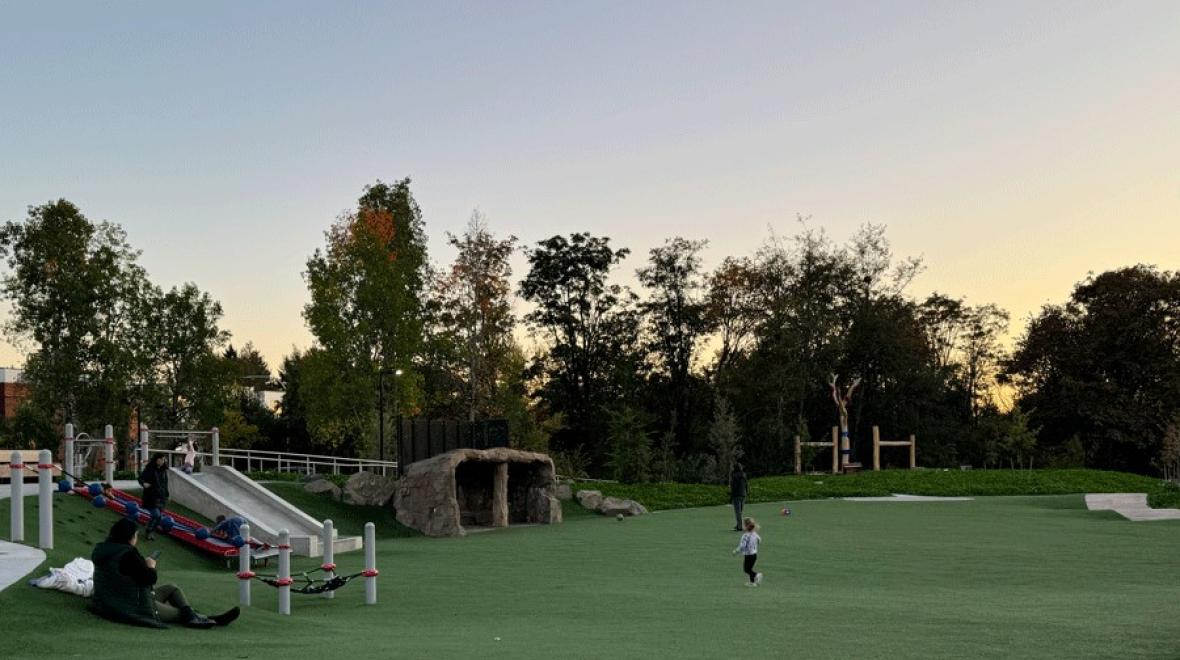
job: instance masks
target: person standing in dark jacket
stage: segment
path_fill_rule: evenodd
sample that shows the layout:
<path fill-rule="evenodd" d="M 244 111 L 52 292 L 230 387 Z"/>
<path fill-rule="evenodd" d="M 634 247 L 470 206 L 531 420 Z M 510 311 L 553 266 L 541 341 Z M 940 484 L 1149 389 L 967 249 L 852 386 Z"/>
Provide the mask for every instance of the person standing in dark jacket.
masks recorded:
<path fill-rule="evenodd" d="M 743 520 L 742 513 L 747 492 L 747 478 L 740 463 L 735 463 L 731 476 L 730 483 L 730 495 L 735 515 L 735 531 L 743 531 Z"/>
<path fill-rule="evenodd" d="M 168 468 L 166 455 L 157 454 L 141 473 L 138 480 L 143 489 L 142 496 L 143 505 L 151 517 L 147 527 L 147 540 L 154 540 L 153 532 L 159 523 L 166 507 L 169 495 L 168 488 Z"/>
<path fill-rule="evenodd" d="M 91 558 L 95 568 L 92 607 L 100 615 L 113 620 L 149 627 L 165 628 L 167 623 L 177 623 L 196 628 L 208 628 L 217 625 L 227 625 L 238 617 L 240 610 L 236 607 L 222 614 L 209 618 L 193 610 L 179 587 L 169 584 L 157 586 L 156 560 L 150 557 L 144 558 L 137 550 L 137 525 L 124 517 L 113 525 L 106 540 L 96 545 Z"/>

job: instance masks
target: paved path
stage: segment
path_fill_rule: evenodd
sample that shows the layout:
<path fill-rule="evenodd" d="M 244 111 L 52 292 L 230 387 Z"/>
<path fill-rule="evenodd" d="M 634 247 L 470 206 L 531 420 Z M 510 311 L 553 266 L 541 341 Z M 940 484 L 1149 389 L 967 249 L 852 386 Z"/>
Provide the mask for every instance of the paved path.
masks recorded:
<path fill-rule="evenodd" d="M 0 541 L 0 592 L 18 582 L 45 561 L 46 555 L 42 550 L 28 546 L 16 544 L 5 541 Z"/>
<path fill-rule="evenodd" d="M 1180 509 L 1152 509 L 1147 502 L 1147 495 L 1143 493 L 1120 493 L 1116 494 L 1085 494 L 1085 500 L 1088 510 L 1112 510 L 1132 521 L 1172 520 L 1180 520 Z"/>
<path fill-rule="evenodd" d="M 924 496 L 901 494 L 892 494 L 891 496 L 879 497 L 847 497 L 842 499 L 849 501 L 866 502 L 929 502 L 952 501 L 973 501 L 974 497 L 950 497 Z"/>

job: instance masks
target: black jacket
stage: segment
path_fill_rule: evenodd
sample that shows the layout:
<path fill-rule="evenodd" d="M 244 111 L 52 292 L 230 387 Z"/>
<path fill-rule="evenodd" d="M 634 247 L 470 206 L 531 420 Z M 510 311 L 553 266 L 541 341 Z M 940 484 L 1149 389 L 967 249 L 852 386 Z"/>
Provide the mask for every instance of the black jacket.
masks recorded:
<path fill-rule="evenodd" d="M 159 620 L 153 588 L 158 576 L 155 569 L 149 568 L 144 559 L 134 547 L 128 544 L 105 541 L 96 545 L 91 558 L 95 566 L 92 606 L 97 613 L 109 619 L 144 626 L 160 628 L 167 627 Z"/>
<path fill-rule="evenodd" d="M 165 504 L 169 497 L 168 488 L 168 467 L 157 469 L 153 461 L 141 472 L 138 481 L 143 486 L 142 499 L 145 508 L 154 508 Z"/>
<path fill-rule="evenodd" d="M 744 498 L 747 494 L 747 479 L 743 471 L 734 471 L 731 476 L 730 485 L 730 495 L 731 499 L 736 498 Z"/>

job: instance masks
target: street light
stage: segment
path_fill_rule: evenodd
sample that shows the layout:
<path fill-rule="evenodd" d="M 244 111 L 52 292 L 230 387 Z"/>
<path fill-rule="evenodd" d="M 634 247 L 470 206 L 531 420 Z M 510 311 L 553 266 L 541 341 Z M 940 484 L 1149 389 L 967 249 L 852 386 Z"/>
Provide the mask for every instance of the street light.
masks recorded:
<path fill-rule="evenodd" d="M 403 370 L 399 368 L 394 370 L 384 369 L 379 371 L 379 454 L 380 460 L 385 461 L 384 443 L 385 425 L 384 376 L 389 375 L 394 375 L 394 394 L 395 404 L 399 403 L 398 394 L 398 382 L 397 378 L 403 374 Z M 400 412 L 400 404 L 398 408 Z"/>

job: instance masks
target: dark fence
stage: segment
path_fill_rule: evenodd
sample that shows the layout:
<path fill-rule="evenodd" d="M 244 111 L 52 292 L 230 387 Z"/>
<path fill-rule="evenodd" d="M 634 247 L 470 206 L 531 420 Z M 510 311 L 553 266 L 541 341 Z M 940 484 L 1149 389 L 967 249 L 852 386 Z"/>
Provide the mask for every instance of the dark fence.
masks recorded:
<path fill-rule="evenodd" d="M 400 470 L 411 463 L 427 459 L 454 449 L 465 448 L 483 449 L 510 446 L 507 420 L 492 420 L 476 421 L 409 419 L 402 418 L 397 425 L 396 433 L 397 443 L 397 458 Z"/>

